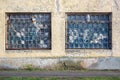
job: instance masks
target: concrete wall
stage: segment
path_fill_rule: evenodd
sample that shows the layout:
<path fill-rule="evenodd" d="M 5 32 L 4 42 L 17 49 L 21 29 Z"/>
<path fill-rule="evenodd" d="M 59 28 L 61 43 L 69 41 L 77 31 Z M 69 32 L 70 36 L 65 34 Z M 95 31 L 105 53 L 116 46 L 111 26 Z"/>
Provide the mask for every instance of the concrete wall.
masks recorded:
<path fill-rule="evenodd" d="M 96 58 L 105 57 L 118 57 L 118 58 L 114 60 L 116 63 L 116 61 L 118 62 L 119 61 L 120 53 L 120 39 L 119 35 L 120 31 L 120 0 L 79 0 L 0 0 L 0 45 L 0 64 L 3 65 L 6 61 L 6 59 L 14 58 L 17 59 L 21 59 L 17 62 L 23 61 L 25 59 L 29 61 L 29 58 L 34 58 L 51 57 L 49 58 L 58 57 L 69 57 L 81 59 L 83 57 L 88 59 L 87 61 L 90 62 L 89 59 L 91 57 L 93 57 L 96 61 Z M 52 16 L 52 39 L 52 49 L 50 50 L 5 50 L 5 38 L 6 26 L 5 13 L 7 12 L 51 12 Z M 112 48 L 111 50 L 99 49 L 89 49 L 69 50 L 65 50 L 65 30 L 66 12 L 112 12 Z M 12 59 L 13 63 L 17 60 Z M 110 61 L 113 61 L 111 58 Z M 7 65 L 9 62 L 5 64 Z M 120 69 L 120 65 L 118 68 Z M 38 61 L 41 60 L 40 58 Z M 105 59 L 103 58 L 102 58 L 103 60 Z M 114 69 L 114 66 L 113 67 Z"/>
<path fill-rule="evenodd" d="M 13 59 L 7 58 L 1 58 L 0 61 L 0 69 L 34 69 L 38 68 L 36 69 L 49 70 L 81 70 L 85 69 L 94 70 L 120 70 L 120 58 L 111 58 L 113 57 L 109 58 L 74 58 L 68 57 L 70 58 L 66 57 L 68 58 L 11 58 Z"/>

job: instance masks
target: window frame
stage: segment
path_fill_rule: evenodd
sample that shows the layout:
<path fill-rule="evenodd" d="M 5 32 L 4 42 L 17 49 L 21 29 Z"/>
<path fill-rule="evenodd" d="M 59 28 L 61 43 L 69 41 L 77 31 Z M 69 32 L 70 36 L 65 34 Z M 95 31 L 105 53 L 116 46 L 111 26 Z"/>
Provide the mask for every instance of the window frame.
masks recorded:
<path fill-rule="evenodd" d="M 66 12 L 65 15 L 66 16 L 65 19 L 65 49 L 69 49 L 67 50 L 71 49 L 74 50 L 72 49 L 80 50 L 78 49 L 87 50 L 92 49 L 92 50 L 96 49 L 99 50 L 103 49 L 101 50 L 112 50 L 112 48 L 112 15 L 113 17 L 112 12 Z M 111 48 L 110 46 L 110 48 L 69 48 L 68 46 L 69 44 L 68 39 L 69 41 L 68 37 L 69 39 L 68 32 L 68 15 L 75 15 L 78 14 L 76 15 L 83 14 L 108 14 L 110 17 L 111 18 L 109 22 L 110 26 L 109 25 L 110 28 L 108 29 L 111 30 L 110 32 L 109 30 L 110 35 L 111 35 L 110 40 L 111 45 L 110 43 Z"/>
<path fill-rule="evenodd" d="M 5 12 L 5 50 L 51 50 L 52 48 L 52 17 L 51 12 Z M 9 39 L 8 41 L 9 34 L 8 36 L 9 32 L 8 31 L 9 27 L 8 29 L 9 22 L 10 21 L 6 19 L 8 19 L 10 14 L 49 14 L 50 16 L 50 48 L 8 48 L 8 43 Z"/>

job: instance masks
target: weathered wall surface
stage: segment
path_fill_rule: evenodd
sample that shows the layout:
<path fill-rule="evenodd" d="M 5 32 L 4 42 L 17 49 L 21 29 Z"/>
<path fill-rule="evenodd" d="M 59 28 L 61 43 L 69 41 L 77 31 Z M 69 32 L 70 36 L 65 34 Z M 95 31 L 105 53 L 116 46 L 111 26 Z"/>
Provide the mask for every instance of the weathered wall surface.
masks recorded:
<path fill-rule="evenodd" d="M 25 59 L 26 62 L 24 63 L 27 63 L 28 58 L 32 58 L 49 57 L 70 57 L 79 58 L 83 57 L 87 58 L 94 57 L 95 60 L 98 60 L 95 58 L 102 57 L 120 57 L 120 39 L 119 35 L 120 31 L 120 0 L 79 0 L 38 0 L 0 0 L 0 45 L 0 65 L 4 65 L 5 64 L 7 67 L 7 64 L 13 62 L 17 60 L 9 60 L 12 62 L 5 63 L 6 61 L 5 59 L 14 58 L 18 58 L 17 63 L 21 63 L 22 64 Z M 52 49 L 50 50 L 5 50 L 5 41 L 6 33 L 5 35 L 6 30 L 6 26 L 5 13 L 8 12 L 51 12 L 52 16 L 52 39 Z M 71 50 L 65 50 L 65 30 L 66 12 L 112 12 L 112 48 L 111 50 L 97 49 L 93 49 Z M 116 59 L 110 59 L 110 61 L 118 62 L 120 60 Z M 29 59 L 32 60 L 34 63 L 34 60 L 33 59 Z M 120 69 L 120 66 L 116 67 Z M 38 61 L 41 60 L 40 58 Z M 89 60 L 86 61 L 90 62 Z M 115 68 L 114 65 L 113 68 Z M 4 61 L 3 59 L 4 58 Z"/>
<path fill-rule="evenodd" d="M 9 59 L 3 58 L 1 59 L 0 60 L 0 69 L 18 69 L 33 68 L 49 70 L 66 70 L 64 69 L 71 70 L 80 70 L 84 69 L 99 70 L 107 70 L 114 69 L 112 70 L 120 69 L 120 58 L 85 58 L 87 59 L 83 58 L 23 58 L 22 59 L 20 58 Z"/>

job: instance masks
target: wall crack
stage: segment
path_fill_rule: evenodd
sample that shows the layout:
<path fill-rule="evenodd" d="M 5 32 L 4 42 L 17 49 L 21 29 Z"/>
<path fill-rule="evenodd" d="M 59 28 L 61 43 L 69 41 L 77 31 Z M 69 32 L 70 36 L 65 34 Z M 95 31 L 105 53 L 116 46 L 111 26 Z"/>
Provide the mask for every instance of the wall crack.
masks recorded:
<path fill-rule="evenodd" d="M 114 0 L 115 6 L 118 10 L 119 9 L 118 0 Z"/>
<path fill-rule="evenodd" d="M 60 5 L 59 0 L 56 0 L 56 9 L 58 13 L 60 10 Z"/>

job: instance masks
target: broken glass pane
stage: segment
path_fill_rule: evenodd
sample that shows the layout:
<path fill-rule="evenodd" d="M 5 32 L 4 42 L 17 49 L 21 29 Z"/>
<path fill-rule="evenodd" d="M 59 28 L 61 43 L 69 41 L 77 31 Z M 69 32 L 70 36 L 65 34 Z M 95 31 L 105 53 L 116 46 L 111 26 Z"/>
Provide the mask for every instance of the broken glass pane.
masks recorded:
<path fill-rule="evenodd" d="M 50 14 L 47 13 L 43 14 L 45 13 L 38 14 L 40 13 L 34 14 L 35 13 L 30 14 L 24 13 L 26 14 L 20 13 L 16 13 L 18 14 L 12 13 L 10 14 L 8 14 L 9 20 L 9 24 L 7 25 L 8 27 L 8 49 L 40 49 L 44 48 L 46 49 L 51 48 L 51 18 Z"/>
<path fill-rule="evenodd" d="M 111 22 L 110 17 L 112 15 L 108 14 L 68 14 L 68 24 L 67 29 L 68 27 L 67 35 L 68 39 L 67 37 L 68 44 L 67 42 L 67 48 L 96 48 L 111 49 L 111 24 L 110 20 Z"/>

